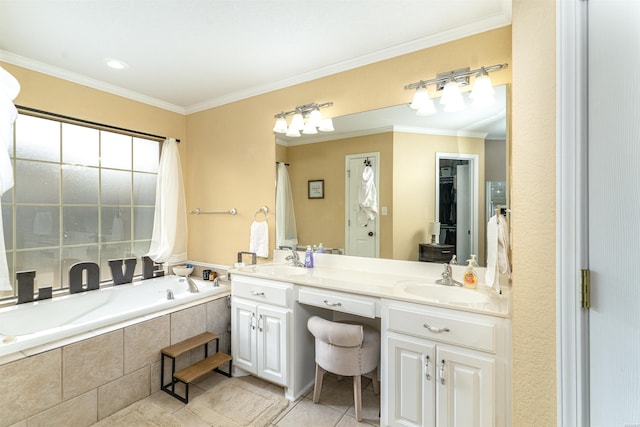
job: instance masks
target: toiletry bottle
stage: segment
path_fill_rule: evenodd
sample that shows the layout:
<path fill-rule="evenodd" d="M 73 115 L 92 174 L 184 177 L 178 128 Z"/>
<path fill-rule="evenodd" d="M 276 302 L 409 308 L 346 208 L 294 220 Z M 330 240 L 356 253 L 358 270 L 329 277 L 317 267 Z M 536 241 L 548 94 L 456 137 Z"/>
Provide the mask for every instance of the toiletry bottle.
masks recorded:
<path fill-rule="evenodd" d="M 474 258 L 466 260 L 468 263 L 467 268 L 464 274 L 464 286 L 468 288 L 475 289 L 477 285 L 478 279 L 473 267 L 477 264 Z"/>
<path fill-rule="evenodd" d="M 316 252 L 319 253 L 325 253 L 324 248 L 322 243 L 319 243 L 319 247 L 318 245 Z"/>
<path fill-rule="evenodd" d="M 313 260 L 313 252 L 311 246 L 307 246 L 307 248 L 305 254 L 305 261 L 304 263 L 305 267 L 309 268 L 313 268 L 314 265 Z"/>

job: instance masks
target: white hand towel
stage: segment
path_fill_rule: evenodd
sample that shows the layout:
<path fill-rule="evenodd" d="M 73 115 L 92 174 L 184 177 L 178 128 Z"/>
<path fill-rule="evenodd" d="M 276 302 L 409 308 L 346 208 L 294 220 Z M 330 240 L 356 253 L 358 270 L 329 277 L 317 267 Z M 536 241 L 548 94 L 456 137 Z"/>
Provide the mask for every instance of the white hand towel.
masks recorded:
<path fill-rule="evenodd" d="M 365 166 L 363 173 L 358 195 L 359 206 L 358 215 L 358 221 L 361 226 L 366 226 L 369 220 L 375 220 L 378 212 L 377 191 L 375 186 L 373 169 L 369 166 Z"/>
<path fill-rule="evenodd" d="M 497 292 L 500 292 L 499 274 L 503 274 L 510 275 L 510 264 L 508 256 L 509 252 L 509 241 L 507 220 L 502 216 L 493 216 L 489 221 L 487 225 L 487 267 L 485 275 L 485 281 L 487 285 L 494 286 Z"/>
<path fill-rule="evenodd" d="M 508 233 L 509 227 L 506 218 L 501 216 L 498 225 L 498 243 L 497 262 L 498 272 L 510 276 L 509 243 L 509 237 Z"/>
<path fill-rule="evenodd" d="M 489 286 L 493 286 L 496 278 L 497 268 L 498 237 L 497 216 L 492 216 L 487 225 L 486 236 L 487 234 L 487 266 L 485 276 L 485 283 Z"/>
<path fill-rule="evenodd" d="M 255 252 L 257 257 L 268 258 L 269 254 L 268 244 L 269 242 L 268 225 L 268 221 L 259 222 L 255 221 L 251 224 L 250 243 L 250 252 Z"/>

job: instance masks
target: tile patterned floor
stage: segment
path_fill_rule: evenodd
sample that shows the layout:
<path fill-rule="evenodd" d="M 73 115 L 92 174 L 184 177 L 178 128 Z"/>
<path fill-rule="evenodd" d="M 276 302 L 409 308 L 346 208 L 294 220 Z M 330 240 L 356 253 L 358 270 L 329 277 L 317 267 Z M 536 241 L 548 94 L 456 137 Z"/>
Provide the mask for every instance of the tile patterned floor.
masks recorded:
<path fill-rule="evenodd" d="M 326 374 L 319 403 L 315 405 L 312 400 L 313 389 L 294 402 L 289 402 L 288 407 L 272 422 L 271 427 L 297 427 L 301 426 L 314 427 L 379 426 L 379 395 L 374 395 L 371 380 L 363 377 L 362 383 L 363 391 L 362 395 L 363 419 L 360 423 L 356 421 L 353 400 L 352 377 L 346 377 L 340 380 L 332 374 Z M 192 412 L 185 410 L 185 404 L 162 391 L 158 391 L 137 404 L 158 405 L 171 414 L 185 427 L 204 427 L 208 425 L 201 419 L 194 416 Z M 227 378 L 216 373 L 212 373 L 190 386 L 190 401 L 214 387 Z M 284 393 L 282 388 L 254 377 L 248 376 L 241 379 L 283 397 Z"/>

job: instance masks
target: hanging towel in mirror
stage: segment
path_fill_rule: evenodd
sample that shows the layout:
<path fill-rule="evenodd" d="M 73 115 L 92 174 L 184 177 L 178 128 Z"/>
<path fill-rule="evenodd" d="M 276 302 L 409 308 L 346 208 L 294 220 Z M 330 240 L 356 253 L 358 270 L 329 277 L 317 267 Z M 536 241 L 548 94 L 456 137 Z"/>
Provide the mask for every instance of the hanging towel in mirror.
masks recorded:
<path fill-rule="evenodd" d="M 257 257 L 268 258 L 269 254 L 268 244 L 269 240 L 268 223 L 267 221 L 260 222 L 255 221 L 251 224 L 250 241 L 250 252 L 255 252 Z"/>
<path fill-rule="evenodd" d="M 369 220 L 375 220 L 378 212 L 377 193 L 375 185 L 374 174 L 372 167 L 366 165 L 363 171 L 360 187 L 358 194 L 359 209 L 357 215 L 359 224 L 362 226 L 366 226 Z"/>
<path fill-rule="evenodd" d="M 487 225 L 487 267 L 485 277 L 485 281 L 488 286 L 494 286 L 496 290 L 500 293 L 499 274 L 503 274 L 510 275 L 510 264 L 508 256 L 509 250 L 509 245 L 508 226 L 506 218 L 494 215 L 489 221 Z"/>

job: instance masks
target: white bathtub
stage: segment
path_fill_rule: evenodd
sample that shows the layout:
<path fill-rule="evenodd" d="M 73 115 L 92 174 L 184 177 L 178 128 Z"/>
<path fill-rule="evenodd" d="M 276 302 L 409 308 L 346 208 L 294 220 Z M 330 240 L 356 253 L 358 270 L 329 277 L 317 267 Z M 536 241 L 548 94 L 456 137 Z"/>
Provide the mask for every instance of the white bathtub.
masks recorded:
<path fill-rule="evenodd" d="M 6 355 L 121 322 L 163 311 L 171 311 L 172 308 L 200 301 L 204 302 L 212 297 L 229 291 L 229 286 L 222 284 L 218 287 L 213 287 L 213 282 L 194 279 L 199 289 L 199 293 L 190 293 L 184 278 L 173 276 L 166 276 L 147 280 L 70 295 L 59 296 L 49 300 L 27 303 L 0 308 L 0 356 Z M 167 288 L 173 292 L 174 300 L 167 299 Z"/>

